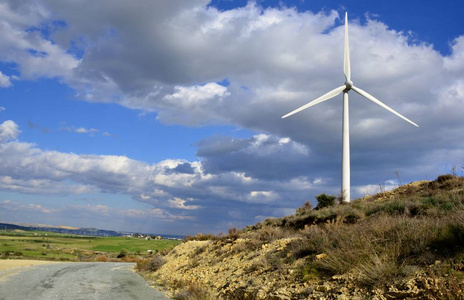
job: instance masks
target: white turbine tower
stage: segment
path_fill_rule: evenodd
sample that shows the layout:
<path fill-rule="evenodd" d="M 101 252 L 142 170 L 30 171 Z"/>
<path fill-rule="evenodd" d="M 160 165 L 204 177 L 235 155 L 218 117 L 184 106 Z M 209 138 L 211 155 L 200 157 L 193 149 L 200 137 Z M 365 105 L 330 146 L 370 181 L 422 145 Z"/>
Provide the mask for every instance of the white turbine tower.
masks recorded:
<path fill-rule="evenodd" d="M 349 108 L 348 91 L 353 90 L 362 96 L 382 107 L 415 126 L 419 127 L 417 124 L 400 114 L 360 88 L 354 86 L 351 80 L 348 31 L 348 18 L 346 12 L 345 17 L 345 34 L 344 57 L 344 73 L 346 81 L 341 87 L 336 88 L 320 97 L 297 109 L 281 117 L 285 118 L 310 107 L 332 98 L 343 92 L 343 124 L 342 129 L 343 135 L 342 139 L 343 143 L 342 150 L 342 178 L 341 191 L 343 199 L 348 202 L 350 201 L 350 153 L 349 130 Z"/>

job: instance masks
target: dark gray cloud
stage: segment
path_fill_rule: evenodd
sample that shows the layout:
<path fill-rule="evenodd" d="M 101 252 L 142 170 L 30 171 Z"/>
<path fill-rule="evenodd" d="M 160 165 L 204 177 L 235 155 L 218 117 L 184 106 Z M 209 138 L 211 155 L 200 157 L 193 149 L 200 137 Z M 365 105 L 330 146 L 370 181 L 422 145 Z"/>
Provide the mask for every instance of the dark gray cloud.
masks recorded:
<path fill-rule="evenodd" d="M 308 168 L 315 167 L 310 164 L 313 160 L 307 147 L 301 144 L 296 143 L 287 138 L 280 138 L 262 134 L 246 139 L 236 139 L 229 137 L 213 137 L 207 140 L 202 141 L 199 145 L 197 156 L 202 157 L 202 164 L 204 169 L 207 173 L 216 174 L 233 171 L 238 172 L 242 172 L 248 177 L 271 180 L 285 180 L 308 174 Z"/>
<path fill-rule="evenodd" d="M 28 121 L 28 124 L 29 128 L 36 129 L 37 129 L 43 132 L 44 133 L 48 133 L 49 131 L 49 129 L 45 127 L 43 127 L 37 124 L 32 122 L 33 121 Z"/>

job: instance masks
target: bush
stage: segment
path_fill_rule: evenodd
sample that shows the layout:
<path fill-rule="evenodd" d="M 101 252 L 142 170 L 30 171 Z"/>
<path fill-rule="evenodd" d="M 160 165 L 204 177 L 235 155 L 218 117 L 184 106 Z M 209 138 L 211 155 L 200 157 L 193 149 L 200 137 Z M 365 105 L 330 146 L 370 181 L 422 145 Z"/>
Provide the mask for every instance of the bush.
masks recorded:
<path fill-rule="evenodd" d="M 207 234 L 197 233 L 197 235 L 193 236 L 187 236 L 184 238 L 184 242 L 193 241 L 200 241 L 213 240 L 217 240 L 218 238 L 218 237 L 212 234 Z"/>
<path fill-rule="evenodd" d="M 102 262 L 107 262 L 108 260 L 107 256 L 105 255 L 100 255 L 96 257 L 95 260 L 95 261 Z"/>
<path fill-rule="evenodd" d="M 446 175 L 441 175 L 437 177 L 436 182 L 441 183 L 443 183 L 449 180 L 451 180 L 455 178 L 455 176 L 450 174 L 444 174 Z"/>
<path fill-rule="evenodd" d="M 153 258 L 140 260 L 137 263 L 137 267 L 136 265 L 137 270 L 141 271 L 150 272 L 154 272 L 161 268 L 166 262 L 166 259 L 162 256 L 158 254 L 156 254 Z"/>
<path fill-rule="evenodd" d="M 327 247 L 330 243 L 329 237 L 326 230 L 318 226 L 312 226 L 304 230 L 302 236 L 293 240 L 288 244 L 287 249 L 294 258 L 297 259 L 312 255 L 320 254 L 327 250 Z"/>
<path fill-rule="evenodd" d="M 211 300 L 216 299 L 207 289 L 201 286 L 197 283 L 189 283 L 184 290 L 174 295 L 173 299 L 178 300 Z"/>
<path fill-rule="evenodd" d="M 309 201 L 306 201 L 304 205 L 296 210 L 296 216 L 301 216 L 306 214 L 312 211 L 312 207 Z"/>
<path fill-rule="evenodd" d="M 384 205 L 383 210 L 384 211 L 388 214 L 391 215 L 402 215 L 404 214 L 406 209 L 406 205 L 404 201 L 400 202 L 401 201 L 395 201 Z"/>
<path fill-rule="evenodd" d="M 403 266 L 397 264 L 395 256 L 391 257 L 387 255 L 380 257 L 373 253 L 366 260 L 366 261 L 358 265 L 353 274 L 359 283 L 364 286 L 371 287 L 380 285 L 385 282 L 392 282 L 397 278 L 405 275 L 403 271 Z"/>
<path fill-rule="evenodd" d="M 254 237 L 260 241 L 263 243 L 261 244 L 270 243 L 278 239 L 287 238 L 293 236 L 294 232 L 278 227 L 264 227 L 256 233 Z"/>
<path fill-rule="evenodd" d="M 229 237 L 233 240 L 235 240 L 239 238 L 240 236 L 240 232 L 237 228 L 233 227 L 235 228 L 230 228 L 228 232 L 229 233 Z"/>
<path fill-rule="evenodd" d="M 128 251 L 127 250 L 123 248 L 123 250 L 122 248 L 118 256 L 116 257 L 119 258 L 123 258 L 127 256 L 128 255 Z"/>
<path fill-rule="evenodd" d="M 332 195 L 328 195 L 324 193 L 323 194 L 317 195 L 316 198 L 318 204 L 315 209 L 319 209 L 327 207 L 334 206 L 335 204 L 336 197 Z"/>

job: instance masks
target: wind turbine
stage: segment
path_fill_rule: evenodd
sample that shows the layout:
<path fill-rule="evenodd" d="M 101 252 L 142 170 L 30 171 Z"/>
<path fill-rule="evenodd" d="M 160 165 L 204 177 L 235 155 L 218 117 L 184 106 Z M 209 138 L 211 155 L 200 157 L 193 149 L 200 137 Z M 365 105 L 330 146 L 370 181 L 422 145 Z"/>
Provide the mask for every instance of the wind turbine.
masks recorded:
<path fill-rule="evenodd" d="M 346 12 L 345 17 L 345 31 L 344 54 L 344 74 L 347 81 L 341 86 L 336 88 L 316 99 L 302 106 L 283 116 L 282 118 L 286 118 L 305 109 L 330 99 L 338 95 L 343 92 L 343 110 L 342 141 L 342 177 L 341 190 L 343 201 L 350 202 L 350 153 L 349 130 L 349 103 L 348 92 L 352 90 L 369 100 L 373 102 L 396 115 L 406 121 L 417 127 L 420 127 L 418 125 L 386 105 L 365 91 L 353 85 L 351 78 L 348 31 L 348 18 Z"/>

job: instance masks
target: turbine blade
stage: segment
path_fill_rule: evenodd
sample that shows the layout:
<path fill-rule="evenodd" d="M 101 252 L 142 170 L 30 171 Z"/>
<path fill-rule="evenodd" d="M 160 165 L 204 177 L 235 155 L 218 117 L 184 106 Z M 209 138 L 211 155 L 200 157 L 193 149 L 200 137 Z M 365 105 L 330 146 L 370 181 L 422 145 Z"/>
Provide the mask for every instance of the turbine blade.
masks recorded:
<path fill-rule="evenodd" d="M 344 62 L 344 74 L 347 82 L 348 82 L 352 79 L 350 79 L 351 75 L 350 64 L 349 42 L 348 29 L 348 20 L 347 13 L 346 11 L 345 18 L 345 33 Z"/>
<path fill-rule="evenodd" d="M 282 118 L 286 118 L 296 113 L 315 105 L 327 100 L 328 100 L 338 95 L 346 89 L 346 88 L 345 84 L 331 91 L 312 101 L 307 104 L 302 106 L 283 116 L 282 117 Z"/>
<path fill-rule="evenodd" d="M 419 127 L 418 125 L 407 118 L 400 114 L 371 95 L 363 90 L 354 86 L 352 86 L 352 89 L 359 94 L 364 97 L 370 100 L 380 106 L 396 115 L 406 121 L 417 127 Z"/>

